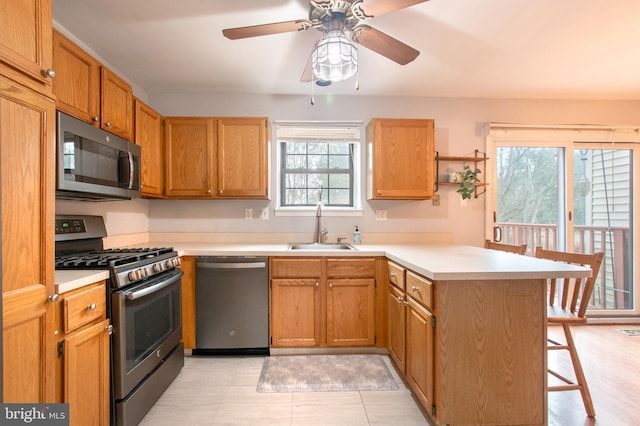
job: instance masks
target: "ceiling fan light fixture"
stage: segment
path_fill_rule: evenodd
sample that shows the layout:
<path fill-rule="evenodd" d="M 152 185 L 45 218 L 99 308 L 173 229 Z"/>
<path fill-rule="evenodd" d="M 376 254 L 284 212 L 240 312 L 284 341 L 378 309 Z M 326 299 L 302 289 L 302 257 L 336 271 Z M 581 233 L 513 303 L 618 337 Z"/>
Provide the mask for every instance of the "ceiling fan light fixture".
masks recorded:
<path fill-rule="evenodd" d="M 357 49 L 343 34 L 341 30 L 328 31 L 323 38 L 316 45 L 312 53 L 312 66 L 315 77 L 320 80 L 336 82 L 349 79 L 356 74 L 358 64 Z"/>

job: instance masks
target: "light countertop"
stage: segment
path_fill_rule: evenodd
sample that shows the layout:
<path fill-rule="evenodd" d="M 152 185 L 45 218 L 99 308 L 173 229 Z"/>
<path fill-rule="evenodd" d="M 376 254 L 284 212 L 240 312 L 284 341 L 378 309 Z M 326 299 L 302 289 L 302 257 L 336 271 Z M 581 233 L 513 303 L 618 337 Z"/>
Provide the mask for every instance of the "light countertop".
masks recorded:
<path fill-rule="evenodd" d="M 350 257 L 383 256 L 432 280 L 455 280 L 538 279 L 553 277 L 586 277 L 591 275 L 590 269 L 541 259 L 477 247 L 446 244 L 418 244 L 414 245 L 396 244 L 372 245 L 374 244 L 357 245 L 357 250 L 297 251 L 288 250 L 288 244 L 196 243 L 181 243 L 174 244 L 166 243 L 165 246 L 171 246 L 182 256 L 295 256 Z M 60 293 L 108 278 L 108 271 L 78 270 L 69 271 L 57 270 L 56 275 L 57 292 Z M 150 246 L 143 244 L 138 246 Z"/>

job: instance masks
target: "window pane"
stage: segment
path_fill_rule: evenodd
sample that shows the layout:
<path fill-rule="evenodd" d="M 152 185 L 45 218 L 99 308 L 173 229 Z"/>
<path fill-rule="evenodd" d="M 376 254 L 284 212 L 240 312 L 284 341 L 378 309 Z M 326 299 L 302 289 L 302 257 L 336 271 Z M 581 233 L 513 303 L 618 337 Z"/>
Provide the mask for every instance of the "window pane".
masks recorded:
<path fill-rule="evenodd" d="M 328 144 L 326 143 L 308 143 L 308 153 L 311 154 L 327 154 L 328 152 Z"/>
<path fill-rule="evenodd" d="M 286 188 L 307 188 L 307 174 L 286 174 Z"/>
<path fill-rule="evenodd" d="M 350 197 L 349 199 L 350 191 L 347 189 L 330 189 L 329 192 L 329 201 L 331 205 L 343 205 L 347 206 L 350 205 Z"/>
<path fill-rule="evenodd" d="M 286 153 L 289 154 L 306 154 L 306 144 L 304 143 L 289 142 L 285 144 L 286 146 Z"/>
<path fill-rule="evenodd" d="M 328 168 L 333 169 L 349 169 L 349 157 L 347 156 L 338 156 L 334 155 L 329 157 L 329 161 Z"/>
<path fill-rule="evenodd" d="M 307 204 L 307 193 L 306 189 L 288 189 L 286 192 L 286 205 L 303 205 Z"/>
<path fill-rule="evenodd" d="M 350 188 L 350 174 L 331 174 L 329 177 L 329 189 L 342 188 L 346 189 Z"/>
<path fill-rule="evenodd" d="M 288 155 L 286 158 L 286 168 L 289 169 L 302 169 L 306 168 L 306 161 L 307 157 L 304 155 Z"/>
<path fill-rule="evenodd" d="M 325 155 L 310 155 L 308 158 L 309 163 L 308 166 L 309 169 L 327 169 L 328 167 L 328 157 Z"/>
<path fill-rule="evenodd" d="M 329 154 L 338 154 L 349 155 L 350 153 L 350 149 L 349 144 L 345 143 L 329 143 L 328 146 L 328 150 Z"/>

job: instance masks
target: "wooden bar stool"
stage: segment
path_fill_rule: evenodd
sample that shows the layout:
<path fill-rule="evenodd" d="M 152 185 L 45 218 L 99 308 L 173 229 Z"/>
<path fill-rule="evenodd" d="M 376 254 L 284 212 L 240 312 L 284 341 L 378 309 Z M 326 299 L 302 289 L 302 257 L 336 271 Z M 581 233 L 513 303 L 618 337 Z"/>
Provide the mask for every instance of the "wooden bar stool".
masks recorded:
<path fill-rule="evenodd" d="M 514 253 L 522 255 L 526 254 L 525 253 L 527 248 L 527 244 L 517 245 L 512 245 L 494 242 L 488 239 L 485 242 L 485 248 L 490 249 L 497 250 Z"/>
<path fill-rule="evenodd" d="M 570 253 L 547 250 L 536 246 L 535 257 L 590 267 L 593 275 L 589 278 L 581 278 L 571 279 L 557 278 L 549 279 L 549 286 L 547 314 L 547 324 L 561 324 L 566 338 L 566 345 L 548 338 L 548 350 L 565 350 L 569 352 L 576 378 L 575 382 L 550 369 L 547 371 L 564 383 L 556 386 L 548 386 L 548 391 L 580 390 L 587 415 L 595 418 L 595 412 L 592 400 L 570 329 L 571 325 L 587 323 L 585 315 L 603 258 L 603 253 L 585 254 Z M 556 304 L 556 294 L 559 298 Z"/>

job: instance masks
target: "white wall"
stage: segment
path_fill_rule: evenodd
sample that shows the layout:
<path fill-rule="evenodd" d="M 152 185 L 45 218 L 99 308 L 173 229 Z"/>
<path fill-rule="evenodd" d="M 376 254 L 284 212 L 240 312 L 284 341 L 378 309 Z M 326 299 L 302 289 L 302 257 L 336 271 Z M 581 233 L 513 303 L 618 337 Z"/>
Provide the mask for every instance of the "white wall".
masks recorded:
<path fill-rule="evenodd" d="M 640 102 L 564 101 L 420 98 L 345 96 L 337 97 L 318 95 L 329 89 L 317 89 L 314 106 L 310 105 L 310 97 L 302 96 L 268 95 L 184 94 L 150 94 L 148 103 L 165 116 L 267 116 L 271 121 L 310 120 L 362 120 L 366 125 L 372 117 L 403 118 L 435 118 L 436 149 L 442 154 L 471 155 L 475 149 L 484 150 L 484 128 L 488 122 L 563 124 L 610 124 L 625 125 L 638 124 L 637 112 L 640 106 Z M 210 201 L 154 200 L 133 202 L 131 209 L 138 215 L 148 214 L 148 231 L 153 232 L 313 232 L 312 217 L 274 217 L 275 197 L 275 139 L 272 125 L 271 177 L 269 189 L 273 192 L 271 201 Z M 485 196 L 467 201 L 467 206 L 461 206 L 454 187 L 440 188 L 441 204 L 437 208 L 429 201 L 363 201 L 364 217 L 325 217 L 325 224 L 331 233 L 350 235 L 354 225 L 358 224 L 363 232 L 453 232 L 455 243 L 481 245 L 484 239 L 484 210 Z M 107 226 L 121 233 L 144 232 L 144 220 L 137 220 L 132 223 L 120 223 Z M 102 208 L 112 217 L 117 204 L 118 215 L 128 209 L 129 202 L 106 203 Z M 385 209 L 388 213 L 388 221 L 375 221 L 375 209 Z M 265 221 L 257 219 L 259 212 L 267 205 L 270 209 L 270 219 Z M 248 207 L 253 208 L 255 220 L 244 220 L 244 209 Z"/>

